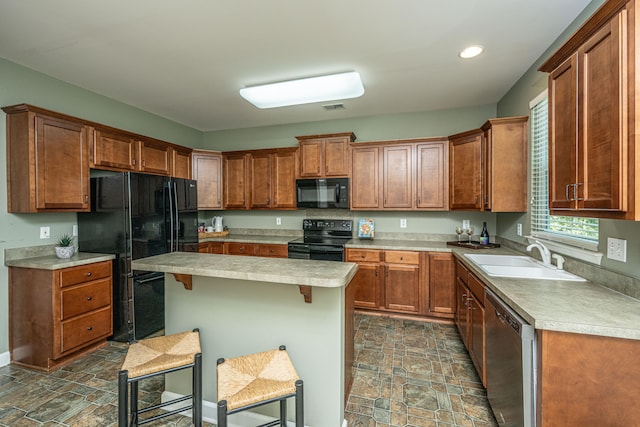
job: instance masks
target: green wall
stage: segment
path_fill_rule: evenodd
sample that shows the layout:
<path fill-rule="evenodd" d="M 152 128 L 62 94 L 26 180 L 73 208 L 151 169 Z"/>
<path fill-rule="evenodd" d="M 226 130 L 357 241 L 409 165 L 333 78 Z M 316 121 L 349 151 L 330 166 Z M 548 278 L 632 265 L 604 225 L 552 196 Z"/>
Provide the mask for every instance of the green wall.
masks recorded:
<path fill-rule="evenodd" d="M 145 135 L 191 147 L 200 147 L 202 143 L 202 133 L 198 131 L 55 79 L 0 58 L 0 106 L 7 106 L 21 103 L 26 103 Z M 4 249 L 31 246 L 53 244 L 56 237 L 63 233 L 71 233 L 72 225 L 76 223 L 76 213 L 18 214 L 7 214 L 6 154 L 6 121 L 4 112 L 0 112 L 0 252 L 2 259 L 0 266 L 0 354 L 8 351 L 8 271 L 4 264 Z M 39 226 L 50 226 L 52 239 L 39 240 Z"/>
<path fill-rule="evenodd" d="M 558 38 L 536 62 L 519 80 L 499 102 L 497 107 L 498 116 L 529 115 L 529 102 L 542 92 L 547 89 L 547 74 L 536 70 L 550 55 L 554 53 L 575 30 L 604 3 L 604 0 L 594 0 Z M 599 252 L 606 252 L 607 237 L 627 239 L 627 263 L 612 261 L 603 256 L 601 264 L 603 268 L 630 276 L 640 278 L 640 271 L 635 263 L 640 259 L 640 247 L 632 242 L 640 241 L 640 223 L 632 221 L 609 220 L 603 219 L 600 223 Z M 530 214 L 498 214 L 498 235 L 523 243 L 525 239 L 516 235 L 516 224 L 521 223 L 524 229 L 524 235 L 530 234 Z"/>

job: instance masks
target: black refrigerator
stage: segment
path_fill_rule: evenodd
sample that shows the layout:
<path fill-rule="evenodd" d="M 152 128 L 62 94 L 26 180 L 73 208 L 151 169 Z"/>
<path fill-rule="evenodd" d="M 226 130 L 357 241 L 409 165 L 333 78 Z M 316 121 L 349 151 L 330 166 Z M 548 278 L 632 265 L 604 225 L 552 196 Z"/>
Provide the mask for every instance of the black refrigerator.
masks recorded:
<path fill-rule="evenodd" d="M 78 213 L 78 243 L 80 251 L 87 252 L 114 254 L 113 269 L 113 341 L 132 342 L 158 332 L 164 328 L 164 273 L 131 270 L 131 260 L 177 251 L 198 252 L 198 221 L 196 181 L 148 174 L 92 171 L 91 182 L 91 213 Z"/>

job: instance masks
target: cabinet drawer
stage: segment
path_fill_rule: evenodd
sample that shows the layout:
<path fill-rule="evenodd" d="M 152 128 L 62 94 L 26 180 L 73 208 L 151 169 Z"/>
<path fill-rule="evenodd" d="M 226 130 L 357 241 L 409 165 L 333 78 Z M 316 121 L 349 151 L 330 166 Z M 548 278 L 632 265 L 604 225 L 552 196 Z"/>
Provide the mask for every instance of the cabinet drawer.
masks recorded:
<path fill-rule="evenodd" d="M 111 303 L 111 278 L 101 279 L 101 280 L 88 283 L 65 289 L 62 292 L 62 305 L 61 312 L 63 320 L 107 306 Z"/>
<path fill-rule="evenodd" d="M 347 261 L 352 262 L 380 262 L 382 257 L 381 258 L 382 252 L 377 250 L 348 249 L 346 254 L 347 256 Z"/>
<path fill-rule="evenodd" d="M 472 274 L 468 274 L 468 286 L 470 290 L 475 297 L 476 300 L 484 307 L 484 284 L 477 278 Z"/>
<path fill-rule="evenodd" d="M 468 276 L 469 272 L 467 268 L 459 261 L 456 261 L 456 278 L 460 279 L 464 284 L 468 284 Z"/>
<path fill-rule="evenodd" d="M 111 261 L 106 261 L 104 262 L 96 263 L 64 269 L 60 271 L 60 282 L 62 287 L 68 286 L 108 277 L 112 274 Z"/>
<path fill-rule="evenodd" d="M 287 258 L 288 254 L 288 245 L 268 244 L 261 244 L 263 245 L 258 245 L 257 250 L 257 255 L 264 257 L 272 257 Z"/>
<path fill-rule="evenodd" d="M 399 251 L 385 251 L 385 263 L 408 264 L 419 265 L 419 252 Z"/>
<path fill-rule="evenodd" d="M 254 256 L 256 252 L 256 248 L 254 244 L 228 242 L 230 243 L 225 243 L 225 249 L 227 254 L 234 255 L 245 255 Z"/>
<path fill-rule="evenodd" d="M 111 307 L 107 307 L 97 311 L 77 317 L 62 323 L 61 347 L 60 350 L 63 353 L 102 337 L 106 337 L 112 334 L 112 330 Z"/>

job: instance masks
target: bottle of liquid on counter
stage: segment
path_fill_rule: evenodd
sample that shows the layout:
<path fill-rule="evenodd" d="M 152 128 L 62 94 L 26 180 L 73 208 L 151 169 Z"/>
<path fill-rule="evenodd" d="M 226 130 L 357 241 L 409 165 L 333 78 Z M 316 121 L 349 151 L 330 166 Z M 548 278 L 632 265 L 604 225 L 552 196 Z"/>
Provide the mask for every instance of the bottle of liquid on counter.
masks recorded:
<path fill-rule="evenodd" d="M 486 223 L 487 222 L 483 222 L 483 227 L 480 236 L 480 244 L 483 245 L 488 245 L 489 243 L 489 234 L 487 230 Z"/>

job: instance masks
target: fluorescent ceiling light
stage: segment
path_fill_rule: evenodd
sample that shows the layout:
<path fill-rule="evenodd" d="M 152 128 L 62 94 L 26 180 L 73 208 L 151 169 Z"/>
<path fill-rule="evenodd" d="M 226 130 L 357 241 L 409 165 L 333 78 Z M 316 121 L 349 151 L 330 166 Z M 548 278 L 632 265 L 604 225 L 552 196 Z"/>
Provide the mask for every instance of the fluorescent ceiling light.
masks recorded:
<path fill-rule="evenodd" d="M 460 57 L 464 59 L 469 59 L 475 57 L 479 55 L 483 52 L 483 48 L 480 46 L 475 45 L 477 46 L 471 46 L 466 48 L 461 52 L 459 54 Z"/>
<path fill-rule="evenodd" d="M 302 79 L 249 87 L 240 89 L 241 96 L 257 107 L 262 109 L 336 100 L 355 98 L 364 95 L 364 88 L 358 72 L 342 73 Z"/>

